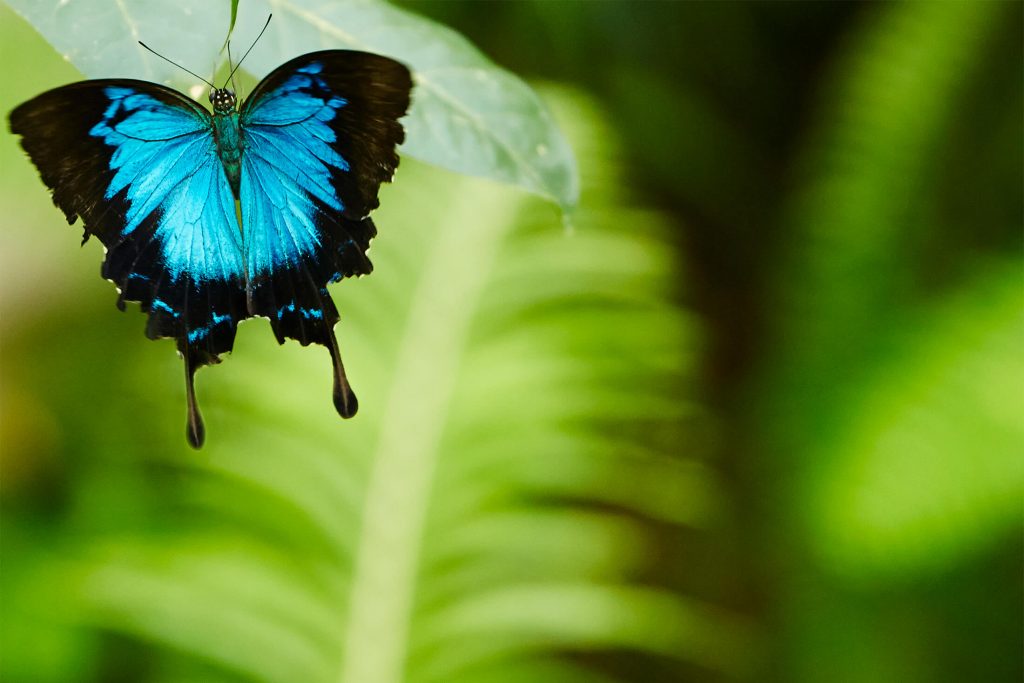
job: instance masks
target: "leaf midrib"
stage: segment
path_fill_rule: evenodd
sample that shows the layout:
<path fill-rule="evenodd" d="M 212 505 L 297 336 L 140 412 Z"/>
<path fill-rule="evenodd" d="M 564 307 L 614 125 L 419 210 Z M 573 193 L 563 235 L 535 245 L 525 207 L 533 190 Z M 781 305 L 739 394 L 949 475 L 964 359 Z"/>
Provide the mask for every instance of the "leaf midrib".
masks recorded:
<path fill-rule="evenodd" d="M 350 683 L 402 683 L 408 651 L 420 555 L 435 467 L 441 455 L 442 438 L 469 329 L 502 242 L 516 223 L 517 195 L 494 186 L 463 196 L 448 209 L 444 223 L 438 226 L 423 259 L 425 266 L 416 288 L 395 363 L 393 378 L 386 401 L 376 451 L 372 456 L 361 535 L 357 549 L 340 681 Z M 481 201 L 491 209 L 486 220 L 478 214 Z"/>

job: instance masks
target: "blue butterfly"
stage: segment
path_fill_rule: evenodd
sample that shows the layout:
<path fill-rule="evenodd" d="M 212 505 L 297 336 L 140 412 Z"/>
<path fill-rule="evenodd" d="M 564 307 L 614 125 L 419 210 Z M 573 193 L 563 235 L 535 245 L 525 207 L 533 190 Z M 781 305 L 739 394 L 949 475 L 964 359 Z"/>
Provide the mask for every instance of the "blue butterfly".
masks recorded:
<path fill-rule="evenodd" d="M 238 109 L 232 89 L 211 87 L 212 114 L 189 98 L 159 84 L 135 80 L 90 80 L 51 90 L 15 108 L 10 115 L 10 131 L 22 136 L 21 142 L 69 223 L 82 218 L 86 240 L 93 234 L 107 247 L 101 274 L 119 287 L 118 307 L 135 300 L 148 315 L 148 338 L 174 337 L 185 364 L 189 444 L 199 449 L 206 434 L 193 391 L 195 371 L 232 349 L 238 322 L 252 316 L 268 317 L 279 344 L 287 338 L 328 347 L 334 368 L 334 405 L 343 418 L 354 416 L 358 404 L 345 375 L 333 328 L 340 318 L 325 285 L 373 270 L 365 252 L 377 231 L 369 215 L 378 205 L 379 184 L 390 181 L 399 161 L 395 148 L 405 139 L 400 120 L 408 109 L 412 84 L 409 69 L 394 60 L 370 53 L 332 50 L 307 54 L 287 62 L 265 78 Z"/>

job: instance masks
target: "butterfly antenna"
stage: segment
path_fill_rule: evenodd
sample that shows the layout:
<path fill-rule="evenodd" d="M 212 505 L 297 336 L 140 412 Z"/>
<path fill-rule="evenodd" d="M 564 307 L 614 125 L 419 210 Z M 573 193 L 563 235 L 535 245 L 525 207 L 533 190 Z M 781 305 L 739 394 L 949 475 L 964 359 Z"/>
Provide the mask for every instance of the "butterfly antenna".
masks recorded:
<path fill-rule="evenodd" d="M 250 47 L 236 65 L 231 70 L 228 79 L 230 82 L 236 70 L 240 67 L 242 63 L 262 36 L 269 24 L 272 18 L 272 13 L 268 17 L 264 26 Z"/>
<path fill-rule="evenodd" d="M 162 55 L 151 48 L 141 41 L 138 41 L 141 46 L 150 52 L 164 60 L 201 80 L 212 88 L 217 88 L 211 82 Z"/>

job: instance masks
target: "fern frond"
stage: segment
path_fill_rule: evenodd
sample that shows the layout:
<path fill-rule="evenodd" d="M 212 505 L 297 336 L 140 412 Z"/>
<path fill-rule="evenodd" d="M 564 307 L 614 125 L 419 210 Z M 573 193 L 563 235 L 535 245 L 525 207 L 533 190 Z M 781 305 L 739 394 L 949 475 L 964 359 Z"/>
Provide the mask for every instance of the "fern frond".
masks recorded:
<path fill-rule="evenodd" d="M 514 190 L 404 162 L 397 186 L 384 199 L 373 253 L 375 276 L 337 288 L 343 320 L 337 331 L 362 406 L 358 418 L 341 424 L 331 410 L 326 357 L 293 345 L 276 349 L 256 323 L 242 326 L 238 346 L 245 349 L 202 383 L 211 394 L 209 458 L 187 476 L 191 503 L 202 512 L 200 528 L 157 546 L 127 540 L 94 565 L 83 592 L 99 623 L 183 651 L 265 683 L 380 683 L 502 680 L 511 671 L 536 671 L 537 680 L 600 680 L 582 665 L 556 656 L 569 651 L 629 649 L 733 672 L 743 660 L 734 653 L 743 637 L 728 617 L 669 590 L 633 583 L 653 562 L 656 524 L 713 525 L 720 499 L 710 474 L 679 450 L 686 421 L 701 413 L 697 403 L 680 399 L 691 380 L 691 356 L 698 343 L 695 321 L 672 300 L 678 273 L 664 219 L 633 207 L 616 168 L 612 130 L 582 96 L 555 94 L 583 163 L 584 193 L 572 235 L 560 229 L 555 210 Z"/>

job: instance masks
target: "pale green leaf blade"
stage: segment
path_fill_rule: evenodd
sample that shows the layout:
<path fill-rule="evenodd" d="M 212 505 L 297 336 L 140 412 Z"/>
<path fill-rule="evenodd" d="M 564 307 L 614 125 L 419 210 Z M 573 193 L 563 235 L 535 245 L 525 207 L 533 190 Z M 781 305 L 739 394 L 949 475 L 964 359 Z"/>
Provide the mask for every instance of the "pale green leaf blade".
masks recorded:
<path fill-rule="evenodd" d="M 239 19 L 239 35 L 254 35 L 269 12 L 275 15 L 267 39 L 247 58 L 246 69 L 262 76 L 285 60 L 316 49 L 354 49 L 388 55 L 411 67 L 415 83 L 412 109 L 404 121 L 407 135 L 403 153 L 457 172 L 514 184 L 557 202 L 564 210 L 574 207 L 578 199 L 579 183 L 573 152 L 539 96 L 519 78 L 493 64 L 461 35 L 443 26 L 378 0 L 338 0 L 328 3 L 305 0 L 256 0 L 243 4 Z"/>
<path fill-rule="evenodd" d="M 68 61 L 89 78 L 136 78 L 181 86 L 187 89 L 201 82 L 180 69 L 148 52 L 137 43 L 141 41 L 203 77 L 212 77 L 223 35 L 229 26 L 231 9 L 228 3 L 199 0 L 154 0 L 144 3 L 115 0 L 40 2 L 33 0 L 8 0 L 8 4 L 23 17 Z"/>

